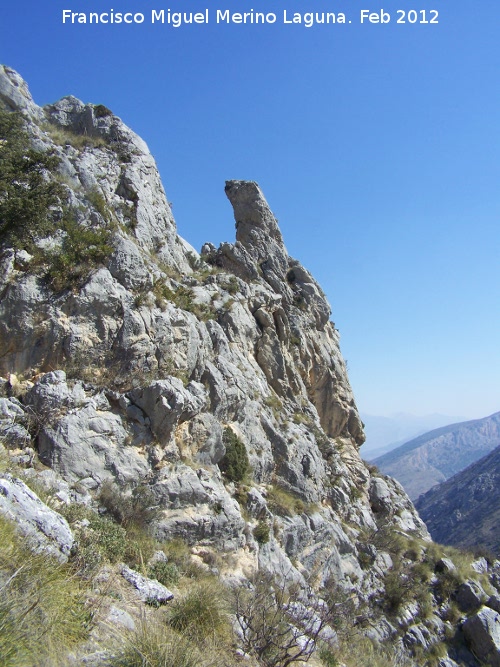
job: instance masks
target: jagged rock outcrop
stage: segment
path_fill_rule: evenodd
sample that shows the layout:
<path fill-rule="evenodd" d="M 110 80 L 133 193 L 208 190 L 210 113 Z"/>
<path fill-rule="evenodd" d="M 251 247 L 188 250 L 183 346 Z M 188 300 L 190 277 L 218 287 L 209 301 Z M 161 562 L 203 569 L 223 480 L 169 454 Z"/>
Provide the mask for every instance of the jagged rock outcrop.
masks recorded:
<path fill-rule="evenodd" d="M 67 522 L 64 518 L 44 504 L 38 497 L 22 480 L 14 478 L 8 474 L 0 478 L 0 514 L 13 521 L 18 529 L 27 539 L 34 551 L 52 556 L 62 562 L 67 561 L 74 542 L 74 538 Z"/>
<path fill-rule="evenodd" d="M 36 450 L 37 460 L 51 469 L 59 503 L 81 502 L 110 513 L 104 499 L 111 488 L 124 508 L 138 490 L 155 510 L 151 525 L 160 540 L 181 540 L 198 564 L 230 584 L 250 588 L 256 572 L 272 576 L 279 586 L 292 581 L 299 597 L 290 607 L 288 623 L 298 623 L 291 611 L 315 624 L 329 604 L 320 596 L 329 594 L 331 609 L 350 609 L 341 613 L 363 638 L 381 648 L 390 644 L 404 664 L 418 666 L 418 652 L 446 639 L 447 603 L 439 591 L 443 572 L 437 571 L 431 583 L 418 589 L 419 570 L 433 569 L 429 534 L 400 484 L 364 464 L 358 452 L 365 437 L 324 293 L 309 272 L 287 253 L 279 227 L 257 183 L 228 180 L 225 190 L 235 212 L 236 242 L 204 246 L 200 255 L 179 237 L 154 161 L 145 144 L 108 109 L 69 97 L 41 109 L 35 106 L 22 80 L 8 68 L 0 68 L 0 99 L 8 109 L 22 111 L 33 145 L 60 158 L 56 172 L 45 175 L 63 184 L 65 194 L 53 215 L 60 224 L 50 237 L 38 235 L 31 253 L 3 242 L 0 264 L 0 429 L 11 457 L 39 476 L 31 462 Z M 99 250 L 85 263 L 80 241 L 78 271 L 67 265 L 67 249 L 82 230 Z M 337 637 L 332 627 L 324 627 L 322 636 Z M 311 609 L 302 602 L 316 596 Z"/>
<path fill-rule="evenodd" d="M 473 652 L 482 663 L 492 667 L 498 667 L 500 664 L 500 615 L 491 609 L 484 608 L 475 615 L 467 619 L 463 628 L 463 632 L 469 643 Z"/>

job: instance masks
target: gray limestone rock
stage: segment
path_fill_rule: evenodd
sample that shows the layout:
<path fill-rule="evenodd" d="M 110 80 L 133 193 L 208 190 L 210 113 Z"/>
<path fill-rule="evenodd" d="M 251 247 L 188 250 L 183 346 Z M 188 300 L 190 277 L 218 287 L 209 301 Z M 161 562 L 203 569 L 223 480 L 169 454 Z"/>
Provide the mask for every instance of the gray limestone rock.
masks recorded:
<path fill-rule="evenodd" d="M 173 376 L 168 379 L 156 381 L 150 386 L 132 390 L 128 395 L 131 401 L 140 408 L 146 414 L 150 421 L 152 431 L 161 444 L 166 444 L 170 439 L 177 425 L 192 418 L 200 412 L 206 403 L 206 393 L 202 384 L 195 382 L 190 382 L 186 388 L 181 381 Z"/>
<path fill-rule="evenodd" d="M 500 667 L 500 615 L 492 609 L 487 608 L 483 608 L 476 614 L 466 619 L 462 627 L 462 630 L 467 644 L 472 652 L 481 662 L 489 667 Z"/>
<path fill-rule="evenodd" d="M 146 577 L 134 570 L 124 565 L 121 570 L 122 575 L 138 592 L 141 600 L 147 604 L 158 605 L 163 605 L 174 598 L 173 593 L 157 581 Z"/>
<path fill-rule="evenodd" d="M 456 571 L 456 567 L 452 561 L 448 558 L 442 558 L 437 561 L 435 567 L 435 571 L 439 573 L 450 573 Z"/>
<path fill-rule="evenodd" d="M 226 450 L 223 441 L 223 430 L 218 420 L 208 413 L 202 413 L 188 420 L 186 425 L 187 427 L 180 435 L 183 437 L 178 437 L 179 447 L 182 451 L 183 455 L 189 454 L 191 459 L 198 461 L 202 464 L 218 464 L 224 455 Z"/>
<path fill-rule="evenodd" d="M 233 243 L 205 244 L 200 257 L 188 243 L 180 239 L 155 164 L 147 146 L 109 110 L 68 96 L 41 111 L 33 102 L 21 77 L 6 68 L 0 68 L 0 100 L 25 113 L 36 147 L 53 151 L 61 159 L 57 178 L 64 181 L 77 224 L 97 230 L 112 226 L 112 254 L 71 289 L 54 291 L 35 269 L 33 259 L 26 253 L 6 249 L 0 260 L 0 373 L 29 377 L 31 382 L 1 382 L 0 423 L 4 439 L 11 438 L 9 446 L 35 445 L 48 469 L 43 475 L 58 501 L 91 504 L 104 480 L 111 478 L 123 488 L 146 482 L 153 495 L 158 515 L 153 527 L 159 539 L 181 538 L 194 548 L 220 552 L 223 569 L 232 566 L 243 586 L 258 566 L 282 581 L 288 577 L 304 592 L 308 576 L 317 588 L 335 586 L 346 601 L 372 615 L 369 627 L 359 626 L 360 632 L 380 643 L 392 643 L 403 664 L 415 648 L 444 638 L 442 624 L 427 619 L 425 628 L 416 623 L 418 604 L 406 605 L 398 629 L 387 620 L 382 602 L 387 572 L 405 566 L 406 558 L 390 558 L 390 544 L 374 546 L 378 533 L 421 540 L 422 558 L 429 535 L 399 483 L 370 473 L 358 455 L 364 435 L 327 300 L 311 274 L 287 253 L 276 219 L 256 182 L 228 181 L 225 189 L 234 211 L 237 237 Z M 218 465 L 225 452 L 222 434 L 228 427 L 238 434 L 247 451 L 253 480 L 225 484 Z M 272 526 L 269 542 L 259 545 L 252 532 L 260 519 Z M 63 234 L 40 240 L 40 248 L 56 252 L 62 244 Z M 289 495 L 288 510 L 270 502 L 273 488 Z M 27 447 L 15 460 L 29 465 L 35 451 Z M 68 138 L 62 146 L 53 142 L 54 130 Z M 101 653 L 96 649 L 89 663 L 98 665 Z M 500 576 L 493 572 L 490 580 L 497 586 Z M 34 467 L 25 472 L 42 479 Z"/>
<path fill-rule="evenodd" d="M 25 113 L 37 121 L 43 121 L 44 118 L 42 110 L 35 104 L 30 93 L 26 83 L 19 74 L 7 66 L 0 65 L 0 100 L 12 110 L 18 110 Z"/>
<path fill-rule="evenodd" d="M 0 398 L 0 436 L 9 447 L 16 448 L 24 448 L 30 444 L 31 440 L 31 435 L 27 427 L 29 424 L 29 416 L 25 411 L 17 399 L 9 398 Z"/>
<path fill-rule="evenodd" d="M 132 240 L 116 235 L 114 243 L 114 251 L 110 259 L 109 268 L 111 275 L 123 285 L 126 289 L 131 290 L 143 289 L 148 287 L 152 287 L 153 281 L 152 271 L 148 270 L 143 254 L 138 247 Z"/>
<path fill-rule="evenodd" d="M 485 557 L 480 557 L 471 564 L 472 569 L 479 573 L 483 574 L 488 572 L 488 563 Z"/>
<path fill-rule="evenodd" d="M 487 606 L 497 612 L 500 613 L 500 596 L 498 595 L 493 595 L 488 598 L 486 605 Z"/>
<path fill-rule="evenodd" d="M 370 488 L 369 495 L 372 508 L 374 512 L 386 512 L 390 509 L 392 505 L 391 501 L 392 497 L 390 490 L 386 482 L 382 478 L 372 477 L 370 484 Z"/>
<path fill-rule="evenodd" d="M 136 629 L 135 621 L 130 614 L 126 611 L 114 605 L 112 605 L 106 618 L 107 623 L 116 626 L 122 627 L 128 630 L 132 631 Z"/>
<path fill-rule="evenodd" d="M 99 484 L 107 478 L 113 477 L 121 484 L 136 483 L 148 474 L 149 468 L 146 458 L 137 448 L 129 444 L 129 435 L 124 427 L 120 416 L 108 410 L 99 409 L 93 398 L 83 407 L 68 414 L 51 426 L 44 427 L 39 436 L 39 454 L 42 461 L 53 468 L 67 479 L 74 482 L 88 478 L 92 478 Z"/>
<path fill-rule="evenodd" d="M 24 399 L 24 403 L 32 409 L 34 415 L 44 415 L 45 419 L 50 418 L 62 413 L 67 410 L 81 406 L 88 402 L 86 394 L 81 383 L 77 382 L 70 388 L 67 383 L 66 378 L 66 373 L 61 370 L 47 373 L 41 376 L 31 389 L 27 393 Z"/>
<path fill-rule="evenodd" d="M 0 478 L 0 512 L 16 524 L 17 529 L 26 537 L 31 547 L 37 552 L 52 556 L 63 562 L 67 561 L 74 542 L 74 538 L 66 520 L 56 512 L 45 505 L 31 489 L 22 481 L 7 474 Z"/>
<path fill-rule="evenodd" d="M 427 649 L 432 642 L 429 630 L 422 624 L 417 624 L 409 627 L 403 638 L 404 644 L 409 648 L 415 646 L 419 646 L 424 649 Z"/>
<path fill-rule="evenodd" d="M 173 536 L 181 537 L 191 544 L 198 542 L 205 545 L 212 545 L 225 550 L 242 546 L 245 541 L 243 533 L 245 523 L 241 515 L 238 503 L 230 495 L 219 480 L 209 475 L 207 471 L 201 468 L 196 471 L 190 467 L 182 464 L 162 468 L 151 488 L 160 507 L 165 508 L 162 516 L 156 525 L 156 534 L 161 539 L 168 539 Z"/>
<path fill-rule="evenodd" d="M 468 580 L 460 585 L 453 595 L 453 597 L 462 611 L 466 612 L 470 612 L 478 608 L 486 601 L 487 597 L 483 589 L 476 581 Z"/>

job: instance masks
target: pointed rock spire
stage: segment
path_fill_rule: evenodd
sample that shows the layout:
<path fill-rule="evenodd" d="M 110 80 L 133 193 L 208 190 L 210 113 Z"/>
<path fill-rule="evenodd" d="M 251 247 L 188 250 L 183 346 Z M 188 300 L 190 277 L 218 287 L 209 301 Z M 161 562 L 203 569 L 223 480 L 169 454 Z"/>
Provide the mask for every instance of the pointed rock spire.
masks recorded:
<path fill-rule="evenodd" d="M 250 181 L 226 180 L 225 192 L 233 207 L 236 224 L 236 239 L 258 264 L 266 263 L 268 268 L 272 269 L 281 279 L 285 277 L 288 266 L 288 256 L 278 224 L 264 196 L 257 183 Z"/>

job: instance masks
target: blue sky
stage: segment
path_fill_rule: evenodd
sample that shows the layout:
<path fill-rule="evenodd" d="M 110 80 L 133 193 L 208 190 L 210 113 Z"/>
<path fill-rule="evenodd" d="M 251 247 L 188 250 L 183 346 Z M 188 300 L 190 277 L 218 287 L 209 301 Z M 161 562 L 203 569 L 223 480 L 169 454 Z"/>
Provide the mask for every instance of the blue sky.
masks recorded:
<path fill-rule="evenodd" d="M 363 412 L 386 415 L 399 411 L 418 414 L 436 412 L 473 418 L 499 410 L 500 252 L 500 219 L 499 44 L 500 5 L 497 1 L 393 0 L 372 5 L 356 0 L 175 0 L 164 4 L 150 0 L 43 0 L 20 0 L 3 8 L 0 26 L 0 61 L 21 72 L 39 105 L 69 94 L 109 107 L 146 140 L 157 160 L 181 235 L 199 249 L 206 239 L 216 243 L 234 238 L 232 213 L 223 191 L 225 179 L 240 178 L 257 180 L 280 222 L 288 250 L 313 272 L 329 296 L 358 404 Z M 62 26 L 61 11 L 143 11 L 149 19 L 151 8 L 202 12 L 207 6 L 214 17 L 216 9 L 276 12 L 276 25 L 193 25 L 176 29 L 161 25 L 103 26 Z M 344 11 L 352 24 L 308 27 L 281 24 L 282 11 Z M 396 25 L 396 9 L 439 10 L 439 25 Z M 389 25 L 359 24 L 360 8 L 378 10 L 380 5 L 393 16 Z"/>

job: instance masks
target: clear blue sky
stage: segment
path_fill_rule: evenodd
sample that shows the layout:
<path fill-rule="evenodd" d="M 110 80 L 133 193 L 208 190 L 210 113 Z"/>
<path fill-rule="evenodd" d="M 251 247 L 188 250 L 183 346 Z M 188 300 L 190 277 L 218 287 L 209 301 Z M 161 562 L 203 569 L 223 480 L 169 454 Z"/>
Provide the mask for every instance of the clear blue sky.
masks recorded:
<path fill-rule="evenodd" d="M 0 61 L 18 70 L 28 82 L 35 100 L 41 105 L 71 93 L 85 101 L 106 104 L 147 141 L 157 160 L 180 233 L 198 249 L 204 241 L 234 240 L 232 212 L 223 192 L 225 179 L 250 179 L 258 181 L 279 220 L 289 252 L 311 270 L 328 294 L 360 410 L 374 414 L 438 412 L 476 418 L 500 410 L 500 268 L 500 133 L 499 129 L 500 5 L 499 1 L 391 0 L 371 5 L 360 0 L 175 0 L 164 4 L 150 0 L 20 0 L 3 5 L 0 27 Z M 61 11 L 144 11 L 169 7 L 175 11 L 217 10 L 276 12 L 276 25 L 194 25 L 176 29 L 161 25 L 103 26 L 62 26 Z M 289 11 L 343 11 L 353 23 L 342 26 L 282 25 L 283 8 Z M 395 25 L 397 9 L 439 9 L 439 25 Z M 359 9 L 382 7 L 393 15 L 389 25 L 359 25 Z"/>

